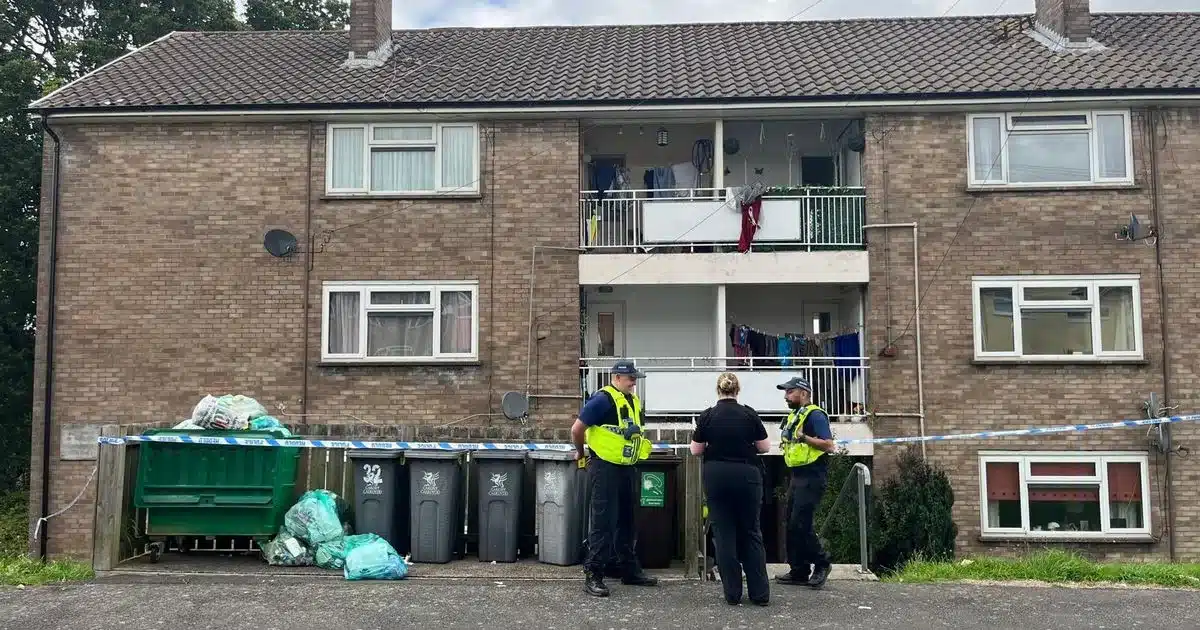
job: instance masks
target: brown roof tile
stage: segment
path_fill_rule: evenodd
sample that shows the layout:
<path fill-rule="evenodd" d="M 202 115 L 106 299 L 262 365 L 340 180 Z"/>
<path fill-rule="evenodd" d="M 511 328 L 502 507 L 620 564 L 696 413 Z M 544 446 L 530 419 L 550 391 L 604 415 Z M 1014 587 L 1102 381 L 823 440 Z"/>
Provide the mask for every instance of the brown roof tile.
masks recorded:
<path fill-rule="evenodd" d="M 1052 51 L 1023 32 L 1025 16 L 1010 16 L 627 26 L 536 27 L 482 29 L 460 28 L 396 31 L 397 52 L 382 68 L 345 68 L 349 34 L 342 32 L 177 33 L 104 68 L 34 105 L 44 109 L 407 104 L 420 105 L 601 102 L 618 103 L 756 99 L 831 99 L 840 97 L 941 95 L 1028 92 L 1056 93 L 1101 90 L 1187 91 L 1200 89 L 1200 13 L 1096 14 L 1093 18 L 1094 35 L 1107 49 L 1083 54 Z"/>

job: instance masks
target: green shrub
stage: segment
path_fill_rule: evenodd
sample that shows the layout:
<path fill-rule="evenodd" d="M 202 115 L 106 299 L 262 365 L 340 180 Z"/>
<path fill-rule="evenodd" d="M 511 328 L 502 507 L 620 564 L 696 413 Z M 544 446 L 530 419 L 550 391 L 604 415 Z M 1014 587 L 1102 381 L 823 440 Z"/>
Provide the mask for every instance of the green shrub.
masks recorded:
<path fill-rule="evenodd" d="M 886 572 L 900 570 L 908 560 L 916 558 L 932 561 L 953 559 L 957 528 L 952 519 L 953 493 L 946 473 L 921 459 L 918 449 L 912 448 L 902 454 L 899 461 L 898 473 L 875 487 L 871 518 L 871 546 L 874 557 L 873 568 Z"/>
<path fill-rule="evenodd" d="M 23 492 L 0 493 L 0 558 L 7 557 L 15 557 L 26 553 L 28 549 L 28 540 L 27 536 L 28 526 L 27 514 L 28 510 L 28 495 Z"/>

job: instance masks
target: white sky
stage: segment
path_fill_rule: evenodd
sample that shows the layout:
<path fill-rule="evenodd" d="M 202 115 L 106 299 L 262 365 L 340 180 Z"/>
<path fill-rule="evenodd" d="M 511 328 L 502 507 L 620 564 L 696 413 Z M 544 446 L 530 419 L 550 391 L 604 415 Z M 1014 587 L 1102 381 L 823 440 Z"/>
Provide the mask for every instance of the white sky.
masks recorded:
<path fill-rule="evenodd" d="M 915 16 L 972 15 L 1029 13 L 1033 11 L 1034 0 L 821 0 L 643 0 L 394 0 L 394 28 L 441 26 L 498 26 L 564 24 L 618 24 L 684 22 L 701 22 Z M 1092 0 L 1092 11 L 1200 11 L 1200 0 Z"/>

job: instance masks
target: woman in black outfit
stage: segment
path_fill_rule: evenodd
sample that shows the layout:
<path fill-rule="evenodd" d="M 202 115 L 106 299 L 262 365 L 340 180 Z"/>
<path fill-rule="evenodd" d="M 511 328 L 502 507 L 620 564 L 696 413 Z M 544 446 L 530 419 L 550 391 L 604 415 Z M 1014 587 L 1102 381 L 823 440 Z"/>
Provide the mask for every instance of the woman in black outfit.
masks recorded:
<path fill-rule="evenodd" d="M 758 455 L 770 449 L 766 431 L 760 418 L 753 409 L 737 402 L 740 385 L 735 374 L 726 372 L 719 375 L 717 382 L 718 403 L 699 415 L 690 450 L 695 455 L 703 455 L 703 480 L 714 536 L 716 558 L 726 601 L 732 605 L 740 604 L 742 597 L 742 572 L 744 567 L 749 598 L 754 604 L 766 606 L 770 598 L 764 546 L 760 525 L 760 513 L 763 495 L 763 469 Z"/>

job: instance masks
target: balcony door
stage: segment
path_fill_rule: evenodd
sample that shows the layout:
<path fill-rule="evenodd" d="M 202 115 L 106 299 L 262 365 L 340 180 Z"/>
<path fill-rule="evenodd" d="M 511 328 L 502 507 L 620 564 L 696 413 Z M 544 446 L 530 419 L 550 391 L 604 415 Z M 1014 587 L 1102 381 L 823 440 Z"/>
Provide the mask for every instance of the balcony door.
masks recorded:
<path fill-rule="evenodd" d="M 615 360 L 626 356 L 626 333 L 625 306 L 623 302 L 596 302 L 589 304 L 588 322 L 586 340 L 586 357 L 594 359 L 610 359 Z M 588 391 L 592 392 L 607 384 L 608 370 L 613 361 L 600 360 L 591 362 L 586 385 Z"/>

